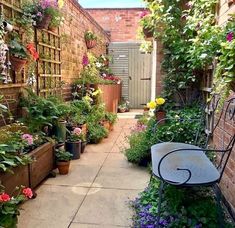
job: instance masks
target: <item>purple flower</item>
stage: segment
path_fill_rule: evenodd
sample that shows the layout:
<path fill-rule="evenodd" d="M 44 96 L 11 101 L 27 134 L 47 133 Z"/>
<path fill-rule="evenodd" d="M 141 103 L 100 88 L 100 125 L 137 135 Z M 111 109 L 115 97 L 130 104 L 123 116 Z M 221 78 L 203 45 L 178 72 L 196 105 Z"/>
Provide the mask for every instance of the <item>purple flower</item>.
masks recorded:
<path fill-rule="evenodd" d="M 83 66 L 87 66 L 89 63 L 89 59 L 87 55 L 84 55 L 82 61 Z"/>
<path fill-rule="evenodd" d="M 58 4 L 56 0 L 42 0 L 41 2 L 40 0 L 40 4 L 42 8 L 43 10 L 44 8 L 44 10 L 51 7 L 53 8 L 57 8 L 58 6 Z"/>
<path fill-rule="evenodd" d="M 226 37 L 226 39 L 229 43 L 230 42 L 232 41 L 234 37 L 234 33 L 233 32 L 229 32 Z"/>
<path fill-rule="evenodd" d="M 40 12 L 38 12 L 37 15 L 38 17 L 42 17 L 42 13 Z"/>

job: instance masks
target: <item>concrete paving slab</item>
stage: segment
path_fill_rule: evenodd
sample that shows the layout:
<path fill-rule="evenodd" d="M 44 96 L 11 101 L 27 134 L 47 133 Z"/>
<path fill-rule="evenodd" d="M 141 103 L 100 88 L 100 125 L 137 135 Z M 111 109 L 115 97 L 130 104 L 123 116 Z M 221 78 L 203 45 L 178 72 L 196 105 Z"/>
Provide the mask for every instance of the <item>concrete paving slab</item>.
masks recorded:
<path fill-rule="evenodd" d="M 129 226 L 121 226 L 105 225 L 89 224 L 88 224 L 72 223 L 70 227 L 68 228 L 125 228 Z"/>
<path fill-rule="evenodd" d="M 108 156 L 103 165 L 103 167 L 107 167 L 120 168 L 128 168 L 133 167 L 133 164 L 128 162 L 124 154 L 120 153 L 109 153 Z"/>
<path fill-rule="evenodd" d="M 26 203 L 22 205 L 23 210 L 21 211 L 21 215 L 19 218 L 19 223 L 22 228 L 26 228 L 21 224 L 31 224 L 35 223 L 35 226 L 37 226 L 37 220 L 41 220 L 46 224 L 55 224 L 55 226 L 61 222 L 63 224 L 68 222 L 72 220 L 77 211 L 85 197 L 88 191 L 88 188 L 74 187 L 69 187 L 55 186 L 43 185 L 36 191 L 38 195 L 36 199 L 30 200 Z M 29 228 L 34 228 L 34 225 Z M 45 228 L 42 225 L 41 228 Z"/>
<path fill-rule="evenodd" d="M 145 188 L 148 184 L 149 180 L 149 173 L 145 170 L 147 169 L 141 169 L 138 167 L 123 168 L 111 167 L 102 167 L 92 186 L 101 186 L 105 188 L 124 189 L 137 189 L 141 190 Z"/>
<path fill-rule="evenodd" d="M 21 216 L 17 227 L 20 228 L 67 228 L 69 226 L 70 222 L 71 221 L 59 221 L 56 219 L 44 220 L 28 217 L 23 219 Z"/>
<path fill-rule="evenodd" d="M 88 152 L 83 153 L 80 158 L 80 159 L 72 161 L 72 164 L 73 166 L 78 165 L 90 165 L 101 166 L 104 162 L 108 155 L 108 153 L 102 153 L 100 152 L 99 154 L 92 152 L 90 152 L 86 151 Z"/>
<path fill-rule="evenodd" d="M 102 227 L 111 225 L 118 226 L 131 226 L 132 211 L 129 205 L 129 199 L 133 199 L 137 196 L 139 191 L 133 190 L 132 191 L 128 190 L 104 189 L 95 189 L 91 188 L 88 194 L 89 194 L 84 201 L 74 220 L 74 222 L 85 224 L 98 224 L 102 226 Z"/>
<path fill-rule="evenodd" d="M 60 175 L 58 174 L 56 178 L 50 178 L 46 180 L 44 184 L 46 185 L 69 186 L 86 187 L 90 187 L 96 176 L 100 168 L 100 166 L 98 165 L 86 165 L 82 166 L 71 163 L 70 171 L 68 175 Z"/>

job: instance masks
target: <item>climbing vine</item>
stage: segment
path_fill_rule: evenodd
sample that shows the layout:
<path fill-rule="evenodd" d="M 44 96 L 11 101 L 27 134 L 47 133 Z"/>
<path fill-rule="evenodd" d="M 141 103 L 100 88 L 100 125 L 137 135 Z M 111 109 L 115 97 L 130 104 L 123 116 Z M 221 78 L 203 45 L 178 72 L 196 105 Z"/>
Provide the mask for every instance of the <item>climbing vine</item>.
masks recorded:
<path fill-rule="evenodd" d="M 177 0 L 159 0 L 155 1 L 149 0 L 145 0 L 150 13 L 148 16 L 151 20 L 149 27 L 153 28 L 155 38 L 160 39 L 163 44 L 164 59 L 162 65 L 165 75 L 165 95 L 169 97 L 185 88 L 191 86 L 201 79 L 203 72 L 209 68 L 212 64 L 216 62 L 215 77 L 214 81 L 215 85 L 213 91 L 218 93 L 222 92 L 224 97 L 228 95 L 231 82 L 235 79 L 234 75 L 235 69 L 235 54 L 234 52 L 235 42 L 233 38 L 235 30 L 235 25 L 234 20 L 230 21 L 224 28 L 216 25 L 215 11 L 217 0 L 193 0 L 189 1 Z"/>

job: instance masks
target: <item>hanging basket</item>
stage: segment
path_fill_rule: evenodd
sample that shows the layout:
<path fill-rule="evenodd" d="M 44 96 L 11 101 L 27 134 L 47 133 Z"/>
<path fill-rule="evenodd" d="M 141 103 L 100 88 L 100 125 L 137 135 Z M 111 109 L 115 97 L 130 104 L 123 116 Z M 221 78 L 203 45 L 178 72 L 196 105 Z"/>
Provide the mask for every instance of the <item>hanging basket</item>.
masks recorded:
<path fill-rule="evenodd" d="M 93 48 L 96 46 L 97 42 L 96 40 L 86 40 L 86 45 L 88 49 L 92 49 Z"/>
<path fill-rule="evenodd" d="M 153 37 L 153 31 L 148 28 L 143 28 L 143 32 L 146 38 L 150 38 Z"/>
<path fill-rule="evenodd" d="M 20 72 L 25 66 L 27 62 L 27 59 L 21 59 L 17 57 L 13 56 L 10 56 L 10 60 L 12 68 L 15 72 Z"/>
<path fill-rule="evenodd" d="M 36 28 L 41 29 L 48 29 L 48 27 L 51 21 L 51 16 L 49 15 L 44 15 L 41 21 L 37 22 L 36 24 Z"/>

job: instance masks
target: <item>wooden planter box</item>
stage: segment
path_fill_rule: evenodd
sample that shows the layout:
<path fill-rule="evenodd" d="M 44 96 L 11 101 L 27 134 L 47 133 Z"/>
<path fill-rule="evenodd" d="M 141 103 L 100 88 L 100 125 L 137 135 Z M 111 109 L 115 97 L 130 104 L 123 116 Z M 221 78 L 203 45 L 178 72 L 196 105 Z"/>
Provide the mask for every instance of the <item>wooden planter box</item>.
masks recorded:
<path fill-rule="evenodd" d="M 117 113 L 118 105 L 118 104 L 121 99 L 121 91 L 122 85 L 120 84 L 113 84 L 109 85 L 99 84 L 98 88 L 102 90 L 101 98 L 102 96 L 102 101 L 105 103 L 106 109 L 109 112 Z"/>
<path fill-rule="evenodd" d="M 25 166 L 20 166 L 12 169 L 12 171 L 15 173 L 4 172 L 0 172 L 0 184 L 4 186 L 5 188 L 5 192 L 11 195 L 12 195 L 18 185 L 19 187 L 22 185 L 28 187 L 30 186 L 29 175 L 29 166 L 27 165 Z"/>
<path fill-rule="evenodd" d="M 1 184 L 5 187 L 5 191 L 10 194 L 14 191 L 17 186 L 21 186 L 22 185 L 28 187 L 34 188 L 42 182 L 49 174 L 53 169 L 54 167 L 54 149 L 53 144 L 48 142 L 42 145 L 31 152 L 28 155 L 32 157 L 35 161 L 28 165 L 24 166 L 20 166 L 13 169 L 13 175 L 12 173 L 4 172 L 0 172 L 0 184 Z"/>
<path fill-rule="evenodd" d="M 50 173 L 54 168 L 54 160 L 55 162 L 54 155 L 54 146 L 52 143 L 48 142 L 39 147 L 34 150 L 29 154 L 32 158 L 36 160 L 36 161 L 30 164 L 29 163 L 29 168 L 30 186 L 32 188 L 34 188 L 42 182 Z"/>

